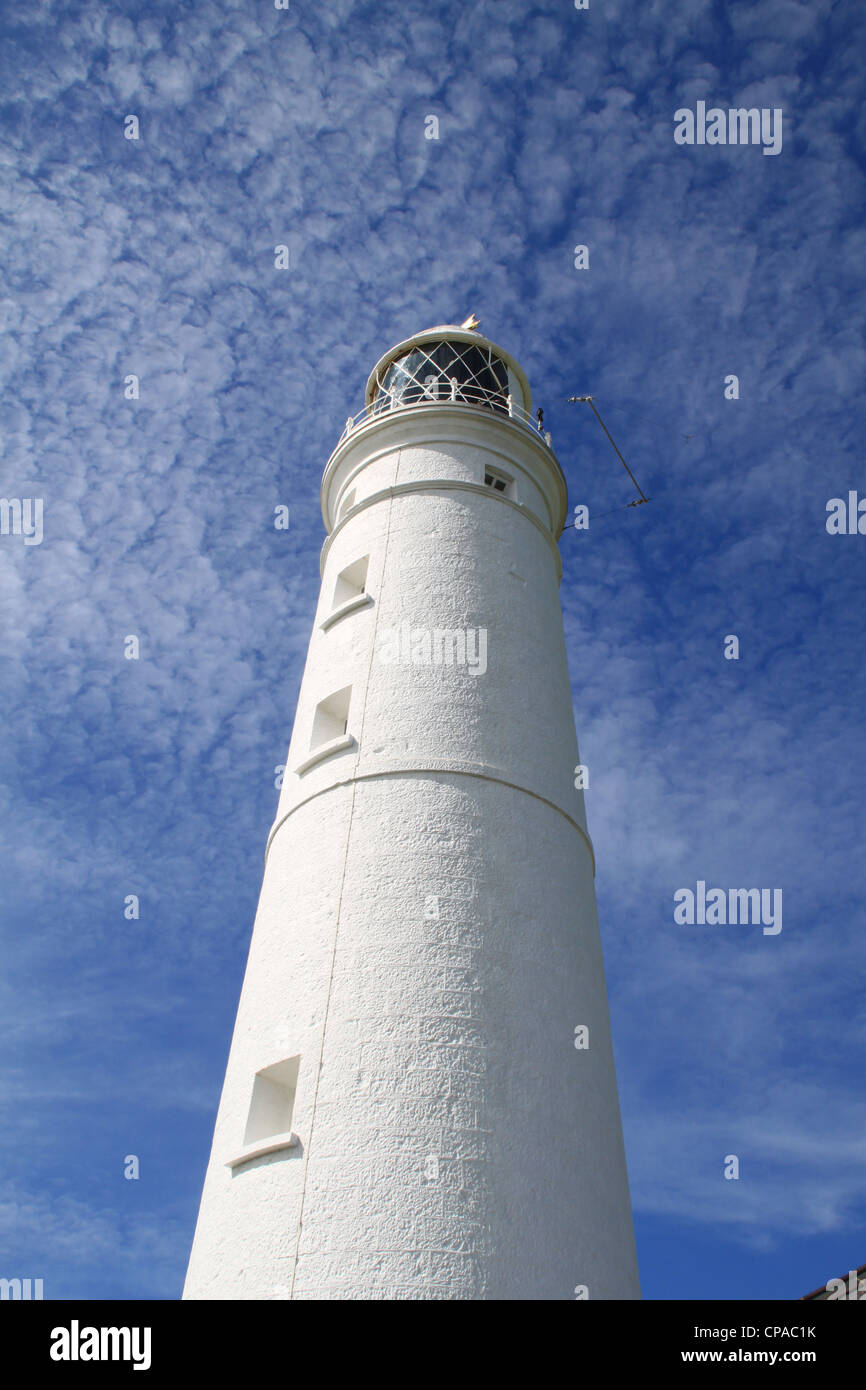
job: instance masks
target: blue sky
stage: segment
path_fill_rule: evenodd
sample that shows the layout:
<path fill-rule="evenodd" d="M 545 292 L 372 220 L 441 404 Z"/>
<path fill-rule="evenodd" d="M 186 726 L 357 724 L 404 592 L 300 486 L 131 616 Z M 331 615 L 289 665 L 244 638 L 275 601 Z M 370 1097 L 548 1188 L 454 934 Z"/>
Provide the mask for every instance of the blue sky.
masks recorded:
<path fill-rule="evenodd" d="M 563 605 L 591 833 L 642 1282 L 646 1298 L 796 1297 L 866 1259 L 866 1007 L 864 1003 L 864 536 L 828 536 L 826 502 L 866 485 L 863 463 L 865 9 L 827 0 L 646 0 L 444 3 L 193 3 L 39 4 L 6 9 L 1 28 L 0 493 L 45 499 L 43 543 L 0 535 L 2 886 L 0 1275 L 44 1278 L 46 1298 L 178 1298 L 182 1285 L 273 815 L 318 588 L 320 473 L 380 354 L 418 329 L 477 313 L 483 329 L 524 365 L 568 480 L 571 502 L 589 504 L 597 523 L 563 535 Z M 712 886 L 782 888 L 784 929 L 675 925 L 673 893 L 702 879 Z M 674 111 L 708 105 L 783 109 L 783 147 L 676 145 Z M 652 504 L 603 516 L 634 494 L 588 409 L 563 400 L 590 391 Z M 124 1155 L 140 1156 L 141 1179 L 123 1180 Z M 273 530 L 276 505 L 290 506 L 290 530 Z M 124 660 L 125 635 L 140 636 L 140 660 Z M 725 635 L 739 635 L 740 660 L 723 659 Z M 140 896 L 140 920 L 124 919 L 126 895 Z M 290 269 L 274 269 L 275 245 L 290 247 Z M 739 1181 L 721 1176 L 730 1153 L 740 1157 Z M 589 246 L 589 270 L 574 269 L 575 245 Z M 124 139 L 126 115 L 139 116 L 140 139 Z M 140 399 L 124 399 L 127 375 L 140 377 Z M 727 375 L 738 375 L 739 399 L 724 399 Z"/>

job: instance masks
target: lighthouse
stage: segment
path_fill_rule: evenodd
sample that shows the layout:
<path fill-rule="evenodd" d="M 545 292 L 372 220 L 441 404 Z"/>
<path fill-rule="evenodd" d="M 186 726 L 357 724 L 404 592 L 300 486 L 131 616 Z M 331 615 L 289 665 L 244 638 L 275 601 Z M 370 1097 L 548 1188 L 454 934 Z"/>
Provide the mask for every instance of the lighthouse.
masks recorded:
<path fill-rule="evenodd" d="M 418 334 L 387 351 L 368 377 L 365 407 L 347 422 L 323 474 L 321 584 L 276 817 L 266 843 L 264 876 L 184 1291 L 186 1299 L 425 1300 L 637 1299 L 640 1291 L 594 888 L 595 857 L 587 828 L 559 595 L 559 539 L 567 514 L 567 486 L 518 362 L 472 327 L 448 324 Z"/>

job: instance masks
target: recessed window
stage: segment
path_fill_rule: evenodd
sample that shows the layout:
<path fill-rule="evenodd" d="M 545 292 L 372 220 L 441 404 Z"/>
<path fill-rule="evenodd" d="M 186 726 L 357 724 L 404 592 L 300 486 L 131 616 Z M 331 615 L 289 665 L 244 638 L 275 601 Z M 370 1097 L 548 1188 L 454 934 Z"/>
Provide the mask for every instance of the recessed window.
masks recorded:
<path fill-rule="evenodd" d="M 334 607 L 338 607 L 365 594 L 369 557 L 365 556 L 344 569 L 337 578 L 334 595 Z"/>
<path fill-rule="evenodd" d="M 351 690 L 350 686 L 332 694 L 317 706 L 314 717 L 310 747 L 311 751 L 347 733 Z"/>
<path fill-rule="evenodd" d="M 255 1075 L 243 1142 L 245 1146 L 291 1133 L 292 1121 L 300 1058 L 296 1056 L 263 1069 Z"/>
<path fill-rule="evenodd" d="M 486 486 L 503 495 L 509 497 L 513 497 L 513 480 L 505 475 L 498 472 L 492 469 L 486 469 L 484 476 L 484 481 Z"/>
<path fill-rule="evenodd" d="M 332 757 L 346 752 L 357 747 L 356 740 L 348 731 L 348 725 L 351 694 L 351 687 L 346 687 L 317 704 L 314 715 L 309 750 L 305 758 L 293 769 L 296 775 L 302 776 Z"/>
<path fill-rule="evenodd" d="M 364 556 L 342 570 L 336 580 L 331 608 L 324 616 L 319 624 L 324 632 L 349 615 L 372 605 L 373 600 L 367 591 L 367 577 L 369 557 Z"/>
<path fill-rule="evenodd" d="M 264 1068 L 254 1075 L 253 1084 L 242 1148 L 226 1161 L 226 1166 L 234 1170 L 255 1159 L 285 1151 L 298 1151 L 298 1137 L 291 1131 L 300 1060 L 299 1055 Z"/>

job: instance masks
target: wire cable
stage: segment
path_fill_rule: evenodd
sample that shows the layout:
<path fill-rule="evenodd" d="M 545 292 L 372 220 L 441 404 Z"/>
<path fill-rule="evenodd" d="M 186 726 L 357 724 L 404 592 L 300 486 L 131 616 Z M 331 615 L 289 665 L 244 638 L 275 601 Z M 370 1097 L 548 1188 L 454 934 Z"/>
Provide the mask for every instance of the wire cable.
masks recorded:
<path fill-rule="evenodd" d="M 643 496 L 619 507 L 615 508 L 599 514 L 592 519 L 597 520 L 623 510 L 641 505 L 646 502 L 648 502 L 652 499 Z M 577 526 L 577 522 L 572 522 L 563 527 L 562 530 L 571 529 Z"/>
<path fill-rule="evenodd" d="M 638 505 L 649 501 L 615 443 L 603 421 L 594 403 L 594 398 L 590 395 L 567 398 L 567 403 L 588 403 L 599 422 L 620 461 L 623 465 L 639 495 L 639 500 L 629 505 Z"/>

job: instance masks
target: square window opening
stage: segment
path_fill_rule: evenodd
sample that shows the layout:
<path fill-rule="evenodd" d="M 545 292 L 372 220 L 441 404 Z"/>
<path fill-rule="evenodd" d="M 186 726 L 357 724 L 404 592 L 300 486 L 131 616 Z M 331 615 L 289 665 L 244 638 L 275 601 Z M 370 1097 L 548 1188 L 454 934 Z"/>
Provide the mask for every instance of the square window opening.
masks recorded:
<path fill-rule="evenodd" d="M 315 712 L 310 747 L 311 751 L 320 746 L 347 733 L 351 690 L 349 685 L 319 703 Z"/>
<path fill-rule="evenodd" d="M 484 476 L 484 482 L 486 486 L 506 497 L 513 498 L 514 494 L 514 484 L 512 479 L 492 469 L 486 469 Z"/>
<path fill-rule="evenodd" d="M 364 556 L 345 568 L 338 576 L 335 587 L 333 607 L 338 607 L 354 598 L 362 596 L 365 592 L 369 560 L 369 556 Z"/>
<path fill-rule="evenodd" d="M 244 1146 L 291 1132 L 300 1056 L 296 1056 L 260 1070 L 255 1076 L 244 1137 Z"/>

